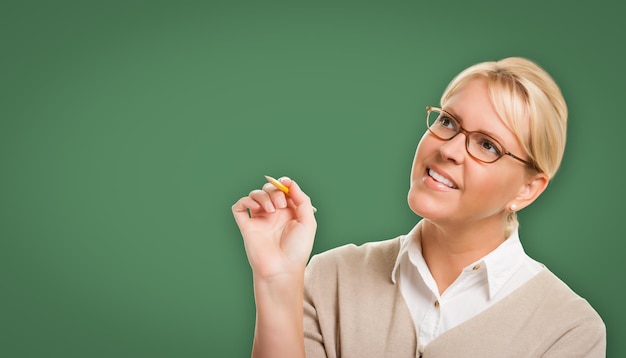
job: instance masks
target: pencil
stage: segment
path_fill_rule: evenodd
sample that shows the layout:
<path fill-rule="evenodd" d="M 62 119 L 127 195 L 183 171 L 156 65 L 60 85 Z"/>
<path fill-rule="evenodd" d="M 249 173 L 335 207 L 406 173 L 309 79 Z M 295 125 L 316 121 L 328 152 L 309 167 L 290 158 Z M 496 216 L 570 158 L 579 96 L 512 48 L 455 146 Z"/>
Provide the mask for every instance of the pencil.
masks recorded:
<path fill-rule="evenodd" d="M 284 185 L 277 180 L 272 177 L 265 175 L 266 180 L 270 183 L 272 184 L 278 189 L 284 193 L 288 195 L 289 193 L 289 188 Z"/>
<path fill-rule="evenodd" d="M 273 185 L 278 189 L 287 195 L 289 194 L 289 188 L 284 185 L 280 182 L 272 177 L 265 175 L 266 180 Z M 318 211 L 317 210 L 314 206 L 313 208 L 313 212 L 315 213 Z"/>

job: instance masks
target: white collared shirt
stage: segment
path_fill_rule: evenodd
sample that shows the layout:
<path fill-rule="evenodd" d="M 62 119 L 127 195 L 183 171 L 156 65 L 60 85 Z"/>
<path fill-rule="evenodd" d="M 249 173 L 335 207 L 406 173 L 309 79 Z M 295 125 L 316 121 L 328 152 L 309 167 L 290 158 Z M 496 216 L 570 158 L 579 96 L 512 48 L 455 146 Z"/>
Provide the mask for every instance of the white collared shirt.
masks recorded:
<path fill-rule="evenodd" d="M 439 335 L 469 319 L 488 308 L 528 281 L 543 269 L 542 265 L 529 257 L 524 251 L 516 229 L 500 246 L 481 259 L 465 267 L 457 279 L 440 295 L 433 277 L 422 255 L 418 225 L 405 236 L 401 237 L 400 249 L 392 275 L 393 283 L 397 281 L 404 299 L 407 304 L 417 331 L 421 349 Z"/>

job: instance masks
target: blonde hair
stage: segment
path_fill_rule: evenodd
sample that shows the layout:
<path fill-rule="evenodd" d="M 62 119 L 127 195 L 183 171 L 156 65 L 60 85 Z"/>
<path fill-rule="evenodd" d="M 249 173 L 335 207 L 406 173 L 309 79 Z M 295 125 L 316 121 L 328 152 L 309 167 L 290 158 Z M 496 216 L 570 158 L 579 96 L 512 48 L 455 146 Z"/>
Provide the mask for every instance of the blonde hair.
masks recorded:
<path fill-rule="evenodd" d="M 473 79 L 486 79 L 492 104 L 505 125 L 516 135 L 534 167 L 529 169 L 547 174 L 550 179 L 554 177 L 562 161 L 566 140 L 567 105 L 558 86 L 549 74 L 537 64 L 527 59 L 518 57 L 511 57 L 496 61 L 483 62 L 472 66 L 459 73 L 448 85 L 441 98 L 441 105 L 444 106 L 449 99 Z M 517 215 L 511 212 L 508 218 L 508 231 L 518 227 Z"/>

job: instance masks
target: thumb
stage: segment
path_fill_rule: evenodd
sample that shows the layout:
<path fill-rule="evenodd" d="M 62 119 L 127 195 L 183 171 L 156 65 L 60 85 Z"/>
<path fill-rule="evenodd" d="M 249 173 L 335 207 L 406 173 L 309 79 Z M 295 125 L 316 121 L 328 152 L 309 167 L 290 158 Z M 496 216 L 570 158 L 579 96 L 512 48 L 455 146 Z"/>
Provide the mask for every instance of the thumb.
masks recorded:
<path fill-rule="evenodd" d="M 280 179 L 281 183 L 286 186 L 289 190 L 289 196 L 292 201 L 296 207 L 296 216 L 298 220 L 305 224 L 311 224 L 315 225 L 315 221 L 314 214 L 315 210 L 312 205 L 310 197 L 305 193 L 301 189 L 299 185 L 293 180 L 285 177 Z"/>

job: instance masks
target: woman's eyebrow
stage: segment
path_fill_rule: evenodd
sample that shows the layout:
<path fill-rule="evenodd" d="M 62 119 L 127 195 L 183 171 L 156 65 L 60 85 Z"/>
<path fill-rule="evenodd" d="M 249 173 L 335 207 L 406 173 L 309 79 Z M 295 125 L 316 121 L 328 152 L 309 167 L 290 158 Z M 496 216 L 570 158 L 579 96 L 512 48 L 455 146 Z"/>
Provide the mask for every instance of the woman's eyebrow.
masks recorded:
<path fill-rule="evenodd" d="M 495 139 L 500 143 L 504 143 L 503 142 L 502 138 L 498 135 L 488 130 L 482 130 L 484 129 L 476 130 L 471 130 L 471 131 L 466 128 L 465 129 L 471 132 L 479 132 L 487 135 Z M 447 109 L 442 108 L 443 111 L 454 118 L 457 122 L 463 126 L 463 119 L 459 115 L 454 113 L 454 111 Z"/>
<path fill-rule="evenodd" d="M 441 109 L 446 113 L 451 116 L 460 123 L 462 124 L 463 121 L 461 117 L 454 113 L 453 112 L 453 111 L 443 108 Z"/>

